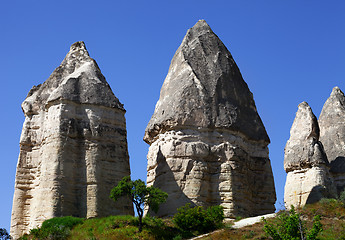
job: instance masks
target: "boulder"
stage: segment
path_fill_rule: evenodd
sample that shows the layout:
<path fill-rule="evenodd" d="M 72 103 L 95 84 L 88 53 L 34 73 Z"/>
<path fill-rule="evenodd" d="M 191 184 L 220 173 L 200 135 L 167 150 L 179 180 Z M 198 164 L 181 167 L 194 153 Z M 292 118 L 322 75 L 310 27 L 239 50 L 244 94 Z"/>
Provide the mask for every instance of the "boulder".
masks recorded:
<path fill-rule="evenodd" d="M 119 214 L 133 214 L 133 207 L 129 199 L 122 199 L 115 204 L 109 197 L 110 191 L 122 177 L 130 175 L 129 158 L 127 148 L 125 112 L 123 106 L 115 96 L 96 63 L 89 55 L 83 42 L 76 42 L 71 46 L 70 50 L 61 64 L 43 84 L 33 87 L 22 104 L 25 119 L 20 140 L 20 152 L 17 167 L 11 224 L 11 236 L 17 238 L 31 229 L 39 226 L 45 220 L 53 217 L 70 216 L 88 218 Z"/>
<path fill-rule="evenodd" d="M 274 212 L 274 204 L 276 200 L 273 177 L 267 147 L 270 141 L 260 117 L 257 112 L 253 96 L 243 78 L 233 58 L 223 43 L 204 20 L 200 20 L 187 33 L 172 60 L 168 73 L 161 89 L 160 96 L 151 119 L 146 127 L 144 139 L 150 146 L 148 154 L 147 184 L 160 188 L 169 194 L 168 201 L 159 208 L 158 216 L 170 216 L 177 212 L 177 208 L 189 203 L 200 206 L 223 205 L 226 217 L 245 216 L 252 216 Z"/>

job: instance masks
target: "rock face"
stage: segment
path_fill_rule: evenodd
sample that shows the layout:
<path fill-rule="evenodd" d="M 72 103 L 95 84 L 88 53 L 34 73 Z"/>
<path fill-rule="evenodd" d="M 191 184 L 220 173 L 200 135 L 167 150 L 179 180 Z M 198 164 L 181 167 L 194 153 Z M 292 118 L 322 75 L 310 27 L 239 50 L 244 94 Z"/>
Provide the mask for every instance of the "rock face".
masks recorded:
<path fill-rule="evenodd" d="M 11 235 L 17 238 L 31 229 L 38 226 L 46 219 L 59 216 L 98 217 L 114 214 L 133 214 L 132 204 L 127 199 L 123 199 L 115 204 L 109 197 L 110 190 L 122 177 L 130 175 L 129 160 L 127 149 L 125 111 L 123 106 L 115 96 L 94 60 L 90 58 L 83 42 L 76 42 L 71 47 L 69 52 L 61 64 L 44 83 L 31 89 L 22 106 L 25 117 L 20 143 L 20 151 L 16 175 L 11 224 Z"/>
<path fill-rule="evenodd" d="M 284 168 L 287 173 L 287 176 L 284 195 L 285 205 L 288 209 L 291 205 L 298 206 L 302 206 L 308 203 L 312 203 L 317 201 L 324 197 L 335 197 L 335 190 L 332 178 L 329 172 L 329 164 L 321 143 L 319 140 L 319 136 L 320 132 L 317 120 L 310 107 L 305 101 L 298 105 L 298 110 L 290 132 L 290 138 L 287 143 L 285 149 L 284 164 Z"/>
<path fill-rule="evenodd" d="M 326 153 L 331 166 L 330 172 L 332 174 L 337 188 L 338 194 L 344 190 L 345 186 L 345 100 L 344 93 L 337 87 L 335 87 L 332 92 L 330 96 L 325 103 L 319 117 L 320 133 L 320 141 L 322 141 Z"/>
<path fill-rule="evenodd" d="M 276 199 L 272 172 L 268 152 L 269 137 L 257 112 L 253 97 L 238 68 L 230 53 L 221 41 L 204 20 L 200 20 L 193 28 L 189 29 L 180 46 L 173 57 L 168 73 L 162 87 L 159 100 L 156 105 L 154 113 L 146 129 L 144 139 L 150 146 L 148 154 L 148 168 L 147 184 L 158 187 L 169 194 L 167 202 L 161 206 L 158 215 L 165 216 L 174 214 L 177 208 L 187 203 L 204 206 L 221 204 L 225 209 L 225 217 L 244 216 L 251 216 L 274 212 L 274 204 Z"/>

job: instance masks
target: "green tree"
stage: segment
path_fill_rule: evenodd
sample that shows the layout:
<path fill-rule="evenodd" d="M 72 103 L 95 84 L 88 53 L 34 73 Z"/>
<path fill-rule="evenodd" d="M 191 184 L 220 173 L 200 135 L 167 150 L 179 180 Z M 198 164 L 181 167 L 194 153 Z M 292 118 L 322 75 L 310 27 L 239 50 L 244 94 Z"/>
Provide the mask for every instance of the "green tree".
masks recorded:
<path fill-rule="evenodd" d="M 345 190 L 343 191 L 342 191 L 339 197 L 339 200 L 343 202 L 344 204 L 345 202 Z"/>
<path fill-rule="evenodd" d="M 224 219 L 224 214 L 222 206 L 209 206 L 206 210 L 199 206 L 191 207 L 189 202 L 185 205 L 177 209 L 178 212 L 173 216 L 173 221 L 178 228 L 185 232 L 193 232 L 198 231 L 196 232 L 203 233 L 208 232 L 216 229 L 222 226 L 222 223 Z"/>
<path fill-rule="evenodd" d="M 300 214 L 296 212 L 293 206 L 291 206 L 291 210 L 288 212 L 284 212 L 280 213 L 277 217 L 277 221 L 275 225 L 268 223 L 266 219 L 262 219 L 265 223 L 264 227 L 264 231 L 274 240 L 315 240 L 317 236 L 322 230 L 322 225 L 320 221 L 320 216 L 318 215 L 314 217 L 313 227 L 309 230 L 306 229 L 305 224 L 300 218 Z"/>
<path fill-rule="evenodd" d="M 12 239 L 11 237 L 5 228 L 0 228 L 0 240 L 7 240 Z"/>
<path fill-rule="evenodd" d="M 160 204 L 166 201 L 168 194 L 159 189 L 152 186 L 148 187 L 146 186 L 145 182 L 139 179 L 134 181 L 131 180 L 130 176 L 126 176 L 112 189 L 110 194 L 110 198 L 116 201 L 123 196 L 128 196 L 134 204 L 136 208 L 138 214 L 139 222 L 139 232 L 143 231 L 142 230 L 142 221 L 144 210 L 145 205 L 149 206 L 153 211 L 157 213 Z"/>

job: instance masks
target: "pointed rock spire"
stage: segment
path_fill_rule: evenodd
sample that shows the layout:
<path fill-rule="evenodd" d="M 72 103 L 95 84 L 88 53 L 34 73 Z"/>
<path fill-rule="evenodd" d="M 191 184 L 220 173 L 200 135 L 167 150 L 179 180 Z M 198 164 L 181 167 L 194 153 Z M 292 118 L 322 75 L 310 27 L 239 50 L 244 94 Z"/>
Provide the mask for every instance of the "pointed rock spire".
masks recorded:
<path fill-rule="evenodd" d="M 69 51 L 59 67 L 57 67 L 48 79 L 42 84 L 38 86 L 34 86 L 30 91 L 22 106 L 23 111 L 27 115 L 33 114 L 43 107 L 44 108 L 49 102 L 53 102 L 59 100 L 67 100 L 76 102 L 100 105 L 118 108 L 124 110 L 123 106 L 115 96 L 112 91 L 101 72 L 95 60 L 90 57 L 84 43 L 80 41 L 72 44 Z"/>
<path fill-rule="evenodd" d="M 177 209 L 187 203 L 200 206 L 223 205 L 225 217 L 246 216 L 254 216 L 274 212 L 275 195 L 274 182 L 268 152 L 269 139 L 258 113 L 251 93 L 230 53 L 221 41 L 204 20 L 200 20 L 187 33 L 173 58 L 167 75 L 162 87 L 159 100 L 156 105 L 154 113 L 146 129 L 144 140 L 151 145 L 148 154 L 148 164 L 147 185 L 160 188 L 168 194 L 168 200 L 159 208 L 158 216 L 170 216 L 176 213 Z"/>
<path fill-rule="evenodd" d="M 224 128 L 237 133 L 250 140 L 259 140 L 269 144 L 269 138 L 261 120 L 257 112 L 252 93 L 250 91 L 229 51 L 218 37 L 204 20 L 200 20 L 188 31 L 172 60 L 169 71 L 161 89 L 160 98 L 157 104 L 153 115 L 146 129 L 144 140 L 150 144 L 158 134 L 170 129 L 181 127 L 206 128 Z"/>
<path fill-rule="evenodd" d="M 284 199 L 286 208 L 290 208 L 291 205 L 298 206 L 303 206 L 307 203 L 312 203 L 318 201 L 324 197 L 335 197 L 335 188 L 333 184 L 333 180 L 329 172 L 329 166 L 327 158 L 322 145 L 319 139 L 319 128 L 317 120 L 310 107 L 305 101 L 298 105 L 298 110 L 294 121 L 290 131 L 290 137 L 285 147 L 284 164 L 284 170 L 288 173 L 285 186 Z"/>
<path fill-rule="evenodd" d="M 76 42 L 71 46 L 70 50 L 61 64 L 44 83 L 31 89 L 22 106 L 25 116 L 20 142 L 20 152 L 18 160 L 13 201 L 11 224 L 11 234 L 15 239 L 32 229 L 38 227 L 43 221 L 53 217 L 72 216 L 87 218 L 121 214 L 133 214 L 133 205 L 126 199 L 119 200 L 116 204 L 109 198 L 109 192 L 122 177 L 130 175 L 129 160 L 127 148 L 125 111 L 122 105 L 113 93 L 96 63 L 89 55 L 83 42 Z"/>
<path fill-rule="evenodd" d="M 284 165 L 284 169 L 288 172 L 296 169 L 300 169 L 304 167 L 310 167 L 313 165 L 324 164 L 328 164 L 328 161 L 321 144 L 319 142 L 319 126 L 317 120 L 310 107 L 307 102 L 303 102 L 299 104 L 295 119 L 291 128 L 290 133 L 290 138 L 287 143 L 285 149 Z"/>
<path fill-rule="evenodd" d="M 330 170 L 334 177 L 337 185 L 338 193 L 339 193 L 345 189 L 345 98 L 344 94 L 338 87 L 334 87 L 330 96 L 326 101 L 322 109 L 321 113 L 319 117 L 320 133 L 320 140 L 323 144 L 326 153 L 331 166 Z"/>

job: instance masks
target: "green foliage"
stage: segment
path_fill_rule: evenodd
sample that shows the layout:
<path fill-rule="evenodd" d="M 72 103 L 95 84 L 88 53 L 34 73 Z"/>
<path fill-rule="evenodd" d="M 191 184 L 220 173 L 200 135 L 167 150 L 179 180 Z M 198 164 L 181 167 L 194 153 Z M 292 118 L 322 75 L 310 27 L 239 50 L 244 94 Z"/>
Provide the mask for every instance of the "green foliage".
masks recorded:
<path fill-rule="evenodd" d="M 136 217 L 127 215 L 120 215 L 116 216 L 110 216 L 102 218 L 96 218 L 86 219 L 83 223 L 76 226 L 72 229 L 70 239 L 127 239 L 133 236 L 137 231 L 137 227 L 133 227 L 138 225 L 138 220 Z"/>
<path fill-rule="evenodd" d="M 173 221 L 178 228 L 185 232 L 198 232 L 202 233 L 211 231 L 220 227 L 224 218 L 223 207 L 221 206 L 212 206 L 204 210 L 202 207 L 198 206 L 191 208 L 189 203 L 178 209 L 178 212 L 174 216 Z"/>
<path fill-rule="evenodd" d="M 345 190 L 342 192 L 341 193 L 339 197 L 339 200 L 343 202 L 344 204 L 345 202 Z"/>
<path fill-rule="evenodd" d="M 264 231 L 274 240 L 299 240 L 297 239 L 306 240 L 315 240 L 317 236 L 322 230 L 322 225 L 320 221 L 320 216 L 318 215 L 314 217 L 313 227 L 309 230 L 306 230 L 305 223 L 300 219 L 300 214 L 296 212 L 292 205 L 290 212 L 283 212 L 278 215 L 277 219 L 277 223 L 275 225 L 267 223 L 267 220 L 263 219 L 265 223 L 264 227 Z"/>
<path fill-rule="evenodd" d="M 128 196 L 134 204 L 138 213 L 139 221 L 139 233 L 142 229 L 142 221 L 144 206 L 145 204 L 149 206 L 154 212 L 157 212 L 161 203 L 165 202 L 168 196 L 167 194 L 159 189 L 152 186 L 147 188 L 146 183 L 139 179 L 134 181 L 131 180 L 130 176 L 126 176 L 112 189 L 110 194 L 110 198 L 116 201 L 121 197 Z"/>
<path fill-rule="evenodd" d="M 109 240 L 116 239 L 127 240 L 125 239 L 133 240 L 131 239 L 152 240 L 167 240 L 172 239 L 180 233 L 177 228 L 173 227 L 169 220 L 165 220 L 158 218 L 145 216 L 143 219 L 143 227 L 142 232 L 138 232 L 138 219 L 137 217 L 126 215 L 128 216 L 111 216 L 103 218 L 94 218 L 85 220 L 83 223 L 73 228 L 70 235 L 69 240 L 92 239 L 105 239 Z"/>
<path fill-rule="evenodd" d="M 40 228 L 32 229 L 29 233 L 37 239 L 46 239 L 53 240 L 66 239 L 70 234 L 71 229 L 76 225 L 83 223 L 83 219 L 69 216 L 65 216 L 67 217 L 59 217 L 50 219 L 43 222 L 41 227 Z"/>
<path fill-rule="evenodd" d="M 7 240 L 11 239 L 11 237 L 5 228 L 0 228 L 0 240 Z"/>

